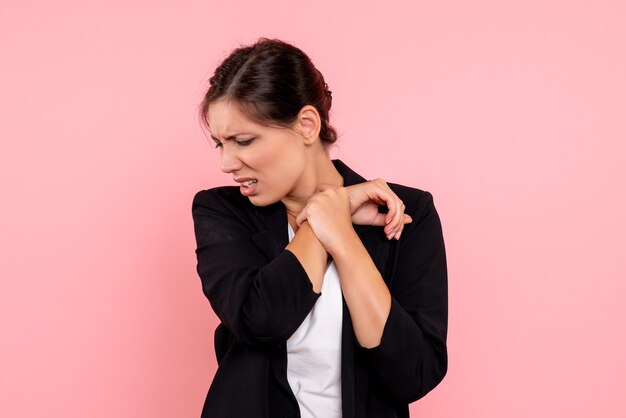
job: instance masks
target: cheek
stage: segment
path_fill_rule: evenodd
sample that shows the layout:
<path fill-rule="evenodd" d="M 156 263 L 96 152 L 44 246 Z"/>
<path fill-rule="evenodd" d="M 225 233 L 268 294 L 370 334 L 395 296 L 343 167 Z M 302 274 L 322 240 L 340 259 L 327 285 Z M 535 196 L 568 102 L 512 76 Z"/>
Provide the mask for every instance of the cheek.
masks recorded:
<path fill-rule="evenodd" d="M 301 176 L 305 167 L 306 159 L 300 153 L 293 153 L 286 155 L 284 155 L 280 162 L 280 170 L 276 170 L 281 173 L 276 173 L 276 180 L 287 187 L 291 187 Z"/>
<path fill-rule="evenodd" d="M 248 156 L 246 164 L 259 173 L 264 183 L 272 188 L 274 192 L 283 193 L 289 192 L 291 188 L 301 175 L 306 164 L 306 156 L 302 149 L 292 140 L 285 140 L 281 141 L 277 141 L 270 147 L 266 148 L 261 152 L 256 152 Z"/>
<path fill-rule="evenodd" d="M 263 167 L 269 176 L 275 180 L 280 182 L 289 181 L 294 174 L 299 171 L 304 162 L 303 154 L 296 148 L 282 146 L 278 151 L 259 155 L 256 161 L 259 167 Z"/>

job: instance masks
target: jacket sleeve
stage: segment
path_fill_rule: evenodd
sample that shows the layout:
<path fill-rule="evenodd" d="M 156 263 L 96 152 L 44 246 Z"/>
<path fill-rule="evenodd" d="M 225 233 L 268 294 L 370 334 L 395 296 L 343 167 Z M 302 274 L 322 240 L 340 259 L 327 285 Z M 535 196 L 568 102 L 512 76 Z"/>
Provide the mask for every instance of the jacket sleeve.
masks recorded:
<path fill-rule="evenodd" d="M 284 249 L 270 261 L 253 242 L 251 226 L 242 219 L 242 211 L 233 210 L 232 206 L 217 188 L 198 192 L 193 198 L 192 211 L 196 241 L 197 271 L 201 279 L 203 291 L 219 319 L 234 335 L 238 341 L 253 346 L 284 343 L 298 327 L 311 309 L 320 294 L 314 292 L 312 285 L 304 269 L 294 254 Z"/>
<path fill-rule="evenodd" d="M 441 224 L 433 203 L 432 195 L 427 192 L 421 192 L 411 214 L 414 221 L 405 228 L 399 241 L 390 287 L 392 297 L 391 308 L 383 333 L 380 344 L 372 348 L 359 347 L 368 363 L 375 378 L 393 398 L 400 402 L 410 403 L 422 397 L 437 385 L 443 378 L 447 371 L 447 274 L 446 258 Z"/>

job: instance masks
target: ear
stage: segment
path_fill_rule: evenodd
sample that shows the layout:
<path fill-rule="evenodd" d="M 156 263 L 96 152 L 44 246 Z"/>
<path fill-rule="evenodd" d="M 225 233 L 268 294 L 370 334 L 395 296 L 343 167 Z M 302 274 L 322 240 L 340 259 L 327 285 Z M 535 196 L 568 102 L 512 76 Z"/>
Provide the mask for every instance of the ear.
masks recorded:
<path fill-rule="evenodd" d="M 297 118 L 295 127 L 305 140 L 305 144 L 310 145 L 319 140 L 319 134 L 321 127 L 321 120 L 318 112 L 312 105 L 305 105 L 300 111 Z"/>

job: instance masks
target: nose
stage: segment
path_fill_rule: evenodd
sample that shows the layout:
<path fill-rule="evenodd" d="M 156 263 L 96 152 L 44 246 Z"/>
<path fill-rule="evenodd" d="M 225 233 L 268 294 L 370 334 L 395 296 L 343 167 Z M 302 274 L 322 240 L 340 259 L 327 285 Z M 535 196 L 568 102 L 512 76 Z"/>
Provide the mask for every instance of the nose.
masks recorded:
<path fill-rule="evenodd" d="M 221 159 L 220 168 L 223 172 L 228 173 L 241 169 L 242 164 L 241 160 L 237 157 L 237 150 L 232 147 L 227 143 L 222 146 L 221 153 Z"/>

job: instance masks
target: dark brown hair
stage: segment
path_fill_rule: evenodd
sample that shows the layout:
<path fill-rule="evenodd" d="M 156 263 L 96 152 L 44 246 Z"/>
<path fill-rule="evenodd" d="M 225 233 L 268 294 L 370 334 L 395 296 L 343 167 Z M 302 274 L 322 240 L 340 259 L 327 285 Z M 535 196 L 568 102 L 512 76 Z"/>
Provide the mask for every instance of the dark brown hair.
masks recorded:
<path fill-rule="evenodd" d="M 332 96 L 322 74 L 316 69 L 311 60 L 304 52 L 296 47 L 278 39 L 259 38 L 256 43 L 235 49 L 217 68 L 214 74 L 209 80 L 210 86 L 200 106 L 200 118 L 205 127 L 209 128 L 207 113 L 211 102 L 224 98 L 236 104 L 241 112 L 250 119 L 260 124 L 291 127 L 302 107 L 309 104 L 318 111 L 321 121 L 320 138 L 326 147 L 337 140 L 336 130 L 329 124 L 329 113 L 332 102 Z"/>

